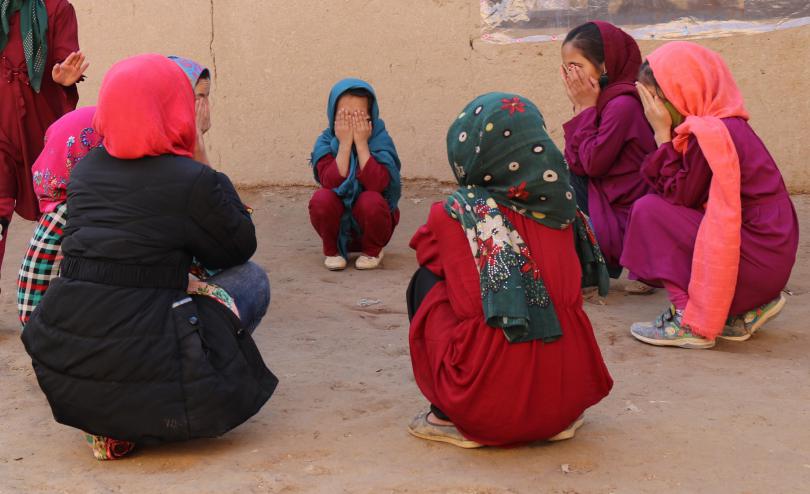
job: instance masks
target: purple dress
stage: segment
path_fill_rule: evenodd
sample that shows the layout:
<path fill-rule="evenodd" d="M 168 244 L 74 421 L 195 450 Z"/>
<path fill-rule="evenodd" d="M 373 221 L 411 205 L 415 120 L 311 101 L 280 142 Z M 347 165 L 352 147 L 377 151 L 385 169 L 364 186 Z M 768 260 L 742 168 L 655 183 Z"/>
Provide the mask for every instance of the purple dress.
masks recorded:
<path fill-rule="evenodd" d="M 565 157 L 573 174 L 588 177 L 588 212 L 593 222 L 596 236 L 609 265 L 618 265 L 622 254 L 626 224 L 632 206 L 635 201 L 649 192 L 649 187 L 638 172 L 645 157 L 655 150 L 654 135 L 644 115 L 641 103 L 631 95 L 621 95 L 608 102 L 599 118 L 596 108 L 586 109 L 563 126 L 565 137 Z"/>
<path fill-rule="evenodd" d="M 687 292 L 690 279 L 694 246 L 699 226 L 703 218 L 712 172 L 695 138 L 690 137 L 685 156 L 675 150 L 671 143 L 666 143 L 646 159 L 640 171 L 656 192 L 637 201 L 632 210 L 627 229 L 621 261 L 635 276 L 648 283 L 659 286 L 665 281 Z M 767 303 L 777 297 L 788 281 L 796 256 L 799 232 L 797 217 L 779 169 L 763 143 L 744 118 L 723 118 L 739 155 L 741 182 L 742 225 L 740 266 L 735 294 L 730 310 L 730 315 L 738 315 Z"/>

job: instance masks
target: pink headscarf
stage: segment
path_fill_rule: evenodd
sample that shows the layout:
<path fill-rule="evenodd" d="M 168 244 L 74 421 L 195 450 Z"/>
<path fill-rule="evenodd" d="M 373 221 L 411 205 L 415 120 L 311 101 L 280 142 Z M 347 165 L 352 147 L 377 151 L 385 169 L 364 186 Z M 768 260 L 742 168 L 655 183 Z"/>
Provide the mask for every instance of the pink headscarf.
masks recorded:
<path fill-rule="evenodd" d="M 93 125 L 104 138 L 104 145 L 109 154 L 120 159 L 135 159 L 147 156 L 172 155 L 192 157 L 196 143 L 195 97 L 192 91 L 184 90 L 189 84 L 187 76 L 178 65 L 162 55 L 154 54 L 143 54 L 123 60 L 115 64 L 104 77 L 98 99 L 98 106 Z"/>
<path fill-rule="evenodd" d="M 100 136 L 95 131 L 92 126 L 93 117 L 96 111 L 96 107 L 85 107 L 66 114 L 51 125 L 46 132 L 44 148 L 32 167 L 34 189 L 39 202 L 39 209 L 42 214 L 53 212 L 58 205 L 66 200 L 66 192 L 68 180 L 73 167 L 93 149 L 102 145 Z"/>
<path fill-rule="evenodd" d="M 697 334 L 713 339 L 722 332 L 735 291 L 740 261 L 741 229 L 740 164 L 735 146 L 722 118 L 734 117 L 749 118 L 741 94 L 727 66 L 718 54 L 697 44 L 688 42 L 673 42 L 662 46 L 649 55 L 648 60 L 658 83 L 667 99 L 685 118 L 685 122 L 675 129 L 676 136 L 672 143 L 677 151 L 686 153 L 689 135 L 694 135 L 713 173 L 705 215 L 699 227 L 693 257 L 688 301 L 683 320 Z"/>

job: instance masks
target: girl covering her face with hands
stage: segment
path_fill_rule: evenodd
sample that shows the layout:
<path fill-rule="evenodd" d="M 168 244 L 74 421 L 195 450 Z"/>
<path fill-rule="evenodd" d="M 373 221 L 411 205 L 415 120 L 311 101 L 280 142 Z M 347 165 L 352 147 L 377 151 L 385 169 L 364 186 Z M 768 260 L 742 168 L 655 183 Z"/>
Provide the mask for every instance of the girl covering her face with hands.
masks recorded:
<path fill-rule="evenodd" d="M 699 45 L 687 42 L 672 42 L 661 47 L 650 55 L 639 73 L 638 91 L 659 146 L 642 164 L 641 174 L 656 192 L 635 202 L 628 225 L 622 264 L 646 282 L 666 288 L 671 304 L 655 322 L 633 324 L 631 331 L 635 338 L 652 345 L 710 349 L 718 337 L 743 342 L 781 311 L 786 300 L 780 295 L 790 276 L 798 245 L 798 225 L 795 212 L 778 167 L 762 141 L 751 128 L 741 95 L 728 67 L 719 55 Z"/>
<path fill-rule="evenodd" d="M 210 104 L 211 78 L 209 69 L 190 59 L 174 56 L 167 57 L 177 64 L 184 72 L 188 78 L 195 95 L 195 109 L 197 132 L 197 142 L 195 147 L 194 158 L 197 161 L 210 166 L 210 162 L 207 155 L 204 136 L 210 129 L 211 125 Z"/>
<path fill-rule="evenodd" d="M 641 162 L 655 147 L 653 134 L 645 118 L 634 84 L 641 61 L 640 51 L 635 41 L 620 29 L 606 22 L 594 21 L 582 25 L 569 32 L 563 44 L 561 75 L 563 85 L 574 109 L 574 117 L 563 126 L 565 138 L 565 156 L 571 170 L 571 180 L 576 192 L 578 206 L 591 217 L 598 240 L 607 260 L 613 277 L 618 277 L 621 272 L 620 260 L 626 223 L 632 204 L 650 190 L 638 173 Z M 648 293 L 650 288 L 640 283 L 633 283 L 628 288 L 633 293 Z"/>
<path fill-rule="evenodd" d="M 336 84 L 331 91 L 327 107 L 329 126 L 316 141 L 311 157 L 314 175 L 321 188 L 315 192 L 309 204 L 310 220 L 322 240 L 326 268 L 330 270 L 346 269 L 349 252 L 361 251 L 355 267 L 362 270 L 378 268 L 383 258 L 383 249 L 390 239 L 399 220 L 398 202 L 401 194 L 400 162 L 393 142 L 380 118 L 376 95 L 369 83 L 356 79 L 346 79 Z"/>

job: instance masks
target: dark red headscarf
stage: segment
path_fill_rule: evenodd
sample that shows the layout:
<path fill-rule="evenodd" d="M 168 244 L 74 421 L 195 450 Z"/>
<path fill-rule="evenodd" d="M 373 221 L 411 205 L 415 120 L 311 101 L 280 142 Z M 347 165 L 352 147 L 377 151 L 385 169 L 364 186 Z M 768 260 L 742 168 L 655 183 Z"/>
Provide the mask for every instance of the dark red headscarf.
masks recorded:
<path fill-rule="evenodd" d="M 600 31 L 603 43 L 605 59 L 605 67 L 609 82 L 607 86 L 602 89 L 597 104 L 597 110 L 600 114 L 607 103 L 614 98 L 621 95 L 630 95 L 640 100 L 635 85 L 642 60 L 640 50 L 635 40 L 625 32 L 612 24 L 602 21 L 593 21 Z"/>
<path fill-rule="evenodd" d="M 173 155 L 192 157 L 196 142 L 196 126 L 194 93 L 188 90 L 188 78 L 179 66 L 164 56 L 156 54 L 143 54 L 123 60 L 115 64 L 104 77 L 99 95 L 97 109 L 94 119 L 94 127 L 104 139 L 104 146 L 111 156 L 121 159 L 136 159 L 146 156 Z"/>

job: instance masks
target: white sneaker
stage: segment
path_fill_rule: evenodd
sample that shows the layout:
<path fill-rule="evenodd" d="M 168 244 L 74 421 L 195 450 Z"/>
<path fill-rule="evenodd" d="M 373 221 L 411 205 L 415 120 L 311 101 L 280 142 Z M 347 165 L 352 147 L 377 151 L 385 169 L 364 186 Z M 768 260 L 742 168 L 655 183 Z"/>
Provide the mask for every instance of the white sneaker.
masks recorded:
<path fill-rule="evenodd" d="M 375 257 L 368 256 L 364 254 L 359 256 L 356 261 L 355 265 L 356 269 L 361 270 L 370 270 L 378 268 L 381 264 L 384 255 L 382 250 L 379 255 Z"/>
<path fill-rule="evenodd" d="M 337 256 L 327 256 L 325 259 L 324 264 L 327 269 L 331 271 L 338 271 L 343 270 L 347 267 L 347 262 L 345 258 L 339 255 Z"/>

